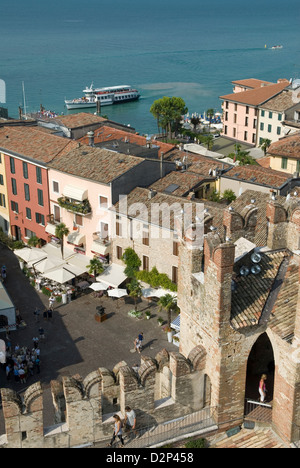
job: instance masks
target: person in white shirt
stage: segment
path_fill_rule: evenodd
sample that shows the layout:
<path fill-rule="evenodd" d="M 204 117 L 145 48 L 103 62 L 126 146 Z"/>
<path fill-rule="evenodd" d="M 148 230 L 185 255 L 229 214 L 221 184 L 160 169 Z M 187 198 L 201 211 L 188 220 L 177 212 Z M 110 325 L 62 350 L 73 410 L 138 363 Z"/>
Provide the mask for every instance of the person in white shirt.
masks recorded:
<path fill-rule="evenodd" d="M 124 417 L 125 432 L 133 432 L 137 438 L 139 437 L 139 433 L 136 427 L 137 427 L 137 422 L 136 415 L 135 411 L 128 406 L 126 406 L 125 409 L 125 419 Z"/>

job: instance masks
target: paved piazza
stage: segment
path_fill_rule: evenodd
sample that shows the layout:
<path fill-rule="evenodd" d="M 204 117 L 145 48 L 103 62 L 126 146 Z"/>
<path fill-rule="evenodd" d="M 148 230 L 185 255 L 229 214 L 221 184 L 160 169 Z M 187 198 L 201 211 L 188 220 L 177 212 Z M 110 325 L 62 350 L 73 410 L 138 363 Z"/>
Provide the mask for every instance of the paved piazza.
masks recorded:
<path fill-rule="evenodd" d="M 33 313 L 36 306 L 43 311 L 48 305 L 48 298 L 43 294 L 37 291 L 30 285 L 29 281 L 20 269 L 18 261 L 14 253 L 0 244 L 0 259 L 1 265 L 5 264 L 7 268 L 7 277 L 5 285 L 11 298 L 27 325 L 24 329 L 11 332 L 11 340 L 13 348 L 18 344 L 22 346 L 33 347 L 32 337 L 39 336 L 38 330 L 41 325 L 45 331 L 45 341 L 40 343 L 41 355 L 41 373 L 28 378 L 26 384 L 15 383 L 13 377 L 7 383 L 4 368 L 0 372 L 0 387 L 11 387 L 22 394 L 27 387 L 37 381 L 41 381 L 44 389 L 45 421 L 45 427 L 53 425 L 53 411 L 50 388 L 50 381 L 65 376 L 79 375 L 83 378 L 99 367 L 105 367 L 111 370 L 119 361 L 124 360 L 131 366 L 140 362 L 140 354 L 130 352 L 134 347 L 132 343 L 140 331 L 144 332 L 144 349 L 142 354 L 153 357 L 164 347 L 169 351 L 178 351 L 178 347 L 167 341 L 167 335 L 157 323 L 157 319 L 159 315 L 166 319 L 166 312 L 159 313 L 156 304 L 141 300 L 138 304 L 138 310 L 150 310 L 152 315 L 150 321 L 143 318 L 139 320 L 128 316 L 128 311 L 134 308 L 133 299 L 94 298 L 90 288 L 87 293 L 66 305 L 59 304 L 55 306 L 52 321 L 44 321 L 42 313 L 38 324 Z M 100 324 L 95 319 L 96 307 L 103 304 L 108 319 Z M 0 409 L 0 435 L 5 432 L 2 412 Z M 5 339 L 5 333 L 0 333 L 0 339 Z"/>

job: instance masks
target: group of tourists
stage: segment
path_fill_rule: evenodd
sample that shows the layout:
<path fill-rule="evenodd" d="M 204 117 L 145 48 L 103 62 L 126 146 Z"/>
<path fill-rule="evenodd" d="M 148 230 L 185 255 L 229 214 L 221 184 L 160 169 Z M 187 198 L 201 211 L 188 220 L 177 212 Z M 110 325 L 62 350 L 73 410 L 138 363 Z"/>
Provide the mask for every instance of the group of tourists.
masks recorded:
<path fill-rule="evenodd" d="M 8 382 L 12 379 L 22 384 L 27 382 L 27 379 L 35 374 L 40 374 L 41 361 L 40 358 L 40 349 L 39 344 L 40 338 L 34 336 L 33 340 L 32 347 L 28 347 L 24 346 L 22 347 L 18 344 L 12 349 L 10 341 L 7 341 L 6 378 Z M 39 335 L 43 340 L 44 335 L 43 333 Z"/>
<path fill-rule="evenodd" d="M 140 435 L 137 429 L 137 421 L 136 414 L 134 410 L 128 406 L 125 407 L 125 417 L 123 421 L 118 414 L 113 415 L 114 423 L 114 429 L 111 441 L 107 446 L 112 447 L 117 437 L 119 440 L 122 448 L 125 446 L 124 441 L 127 433 L 130 438 L 134 436 L 138 439 Z"/>

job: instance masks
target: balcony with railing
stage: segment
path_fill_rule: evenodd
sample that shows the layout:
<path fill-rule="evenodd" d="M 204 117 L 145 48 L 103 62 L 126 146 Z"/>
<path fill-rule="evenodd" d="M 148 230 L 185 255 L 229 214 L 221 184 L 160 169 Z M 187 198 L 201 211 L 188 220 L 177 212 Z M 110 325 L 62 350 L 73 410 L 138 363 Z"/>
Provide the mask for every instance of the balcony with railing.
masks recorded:
<path fill-rule="evenodd" d="M 72 199 L 69 198 L 65 196 L 62 196 L 57 200 L 60 207 L 65 209 L 70 212 L 76 213 L 81 215 L 84 216 L 90 215 L 92 213 L 92 209 L 88 199 L 82 200 L 84 201 L 79 201 Z"/>

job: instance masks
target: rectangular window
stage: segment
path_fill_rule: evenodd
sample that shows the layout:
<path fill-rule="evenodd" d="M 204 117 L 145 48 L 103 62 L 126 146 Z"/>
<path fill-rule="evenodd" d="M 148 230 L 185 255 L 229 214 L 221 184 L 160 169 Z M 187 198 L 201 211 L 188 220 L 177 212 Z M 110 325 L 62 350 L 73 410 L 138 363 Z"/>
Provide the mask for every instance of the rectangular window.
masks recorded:
<path fill-rule="evenodd" d="M 246 106 L 246 114 L 249 114 L 249 106 Z"/>
<path fill-rule="evenodd" d="M 296 172 L 299 172 L 300 174 L 300 161 L 297 161 L 296 168 Z"/>
<path fill-rule="evenodd" d="M 142 263 L 143 265 L 143 270 L 148 271 L 149 271 L 149 258 L 150 257 L 146 256 L 143 255 Z"/>
<path fill-rule="evenodd" d="M 15 162 L 14 158 L 10 157 L 10 170 L 12 174 L 15 174 Z"/>
<path fill-rule="evenodd" d="M 273 115 L 273 113 L 271 112 L 269 112 L 269 118 L 272 119 Z"/>
<path fill-rule="evenodd" d="M 277 135 L 281 135 L 281 127 L 277 127 Z"/>
<path fill-rule="evenodd" d="M 174 266 L 172 268 L 172 282 L 176 284 L 177 284 L 178 280 L 178 268 Z"/>
<path fill-rule="evenodd" d="M 12 178 L 11 180 L 12 186 L 12 191 L 13 195 L 17 195 L 17 188 L 16 179 Z"/>
<path fill-rule="evenodd" d="M 269 124 L 268 127 L 268 132 L 271 133 L 272 131 L 272 125 Z"/>
<path fill-rule="evenodd" d="M 233 137 L 236 138 L 236 132 L 237 134 L 236 129 L 236 128 L 233 128 Z"/>
<path fill-rule="evenodd" d="M 173 241 L 173 254 L 174 256 L 178 256 L 179 254 L 179 245 L 178 241 Z"/>
<path fill-rule="evenodd" d="M 2 174 L 0 174 L 0 185 L 4 185 L 4 179 Z"/>
<path fill-rule="evenodd" d="M 244 133 L 244 140 L 247 141 L 248 137 L 248 133 L 246 130 Z"/>
<path fill-rule="evenodd" d="M 83 226 L 83 216 L 81 215 L 75 214 L 75 223 L 76 225 Z"/>
<path fill-rule="evenodd" d="M 55 181 L 52 182 L 53 192 L 58 193 L 59 193 L 59 183 Z"/>
<path fill-rule="evenodd" d="M 45 225 L 45 219 L 44 215 L 40 214 L 41 213 L 36 213 L 36 223 L 38 224 Z"/>
<path fill-rule="evenodd" d="M 226 125 L 224 129 L 224 133 L 226 136 L 228 132 L 228 128 Z"/>
<path fill-rule="evenodd" d="M 99 200 L 100 208 L 103 209 L 107 209 L 108 207 L 108 198 L 103 196 L 99 196 Z"/>
<path fill-rule="evenodd" d="M 121 219 L 120 215 L 117 215 L 116 218 L 116 235 L 121 237 L 122 235 L 122 228 Z"/>
<path fill-rule="evenodd" d="M 288 158 L 282 158 L 281 164 L 281 168 L 283 169 L 287 169 Z"/>
<path fill-rule="evenodd" d="M 260 125 L 260 130 L 263 131 L 264 129 L 264 123 L 261 122 Z"/>
<path fill-rule="evenodd" d="M 60 222 L 60 207 L 56 205 L 54 205 L 54 219 L 56 222 Z"/>
<path fill-rule="evenodd" d="M 5 196 L 4 194 L 0 194 L 0 206 L 4 207 L 5 209 L 6 205 Z"/>
<path fill-rule="evenodd" d="M 237 123 L 237 114 L 234 114 L 234 123 Z"/>
<path fill-rule="evenodd" d="M 32 231 L 26 228 L 25 229 L 25 237 L 28 238 L 35 237 L 35 233 Z"/>
<path fill-rule="evenodd" d="M 143 234 L 142 241 L 143 245 L 149 246 L 149 228 L 147 224 L 144 224 L 143 227 Z"/>
<path fill-rule="evenodd" d="M 13 201 L 11 201 L 11 206 L 12 212 L 13 210 L 16 214 L 17 213 L 19 212 L 18 207 L 18 203 Z"/>
<path fill-rule="evenodd" d="M 247 128 L 248 124 L 248 117 L 245 117 L 245 125 Z"/>
<path fill-rule="evenodd" d="M 30 220 L 32 219 L 31 210 L 30 208 L 26 208 L 26 218 Z"/>
<path fill-rule="evenodd" d="M 256 134 L 253 134 L 252 137 L 252 143 L 255 144 L 256 142 Z"/>
<path fill-rule="evenodd" d="M 22 163 L 23 167 L 23 177 L 26 179 L 28 179 L 28 166 L 26 162 L 24 162 Z"/>
<path fill-rule="evenodd" d="M 117 245 L 116 250 L 117 259 L 120 259 L 118 260 L 122 259 L 122 247 L 118 246 Z"/>
<path fill-rule="evenodd" d="M 42 184 L 42 172 L 40 167 L 36 166 L 36 177 L 37 183 Z"/>
<path fill-rule="evenodd" d="M 278 121 L 282 121 L 282 114 L 278 114 Z"/>
<path fill-rule="evenodd" d="M 28 201 L 30 200 L 30 194 L 29 185 L 25 183 L 24 186 L 25 200 Z"/>
<path fill-rule="evenodd" d="M 236 112 L 237 111 L 237 107 L 238 107 L 236 103 L 234 105 L 234 111 Z"/>
<path fill-rule="evenodd" d="M 263 109 L 261 112 L 261 116 L 264 117 L 265 115 L 265 111 Z"/>
<path fill-rule="evenodd" d="M 253 129 L 256 129 L 257 127 L 257 121 L 255 118 L 253 121 Z"/>
<path fill-rule="evenodd" d="M 37 190 L 38 198 L 38 203 L 40 206 L 44 206 L 43 195 L 43 191 L 39 189 Z"/>
<path fill-rule="evenodd" d="M 228 121 L 228 112 L 225 112 L 225 121 Z"/>

